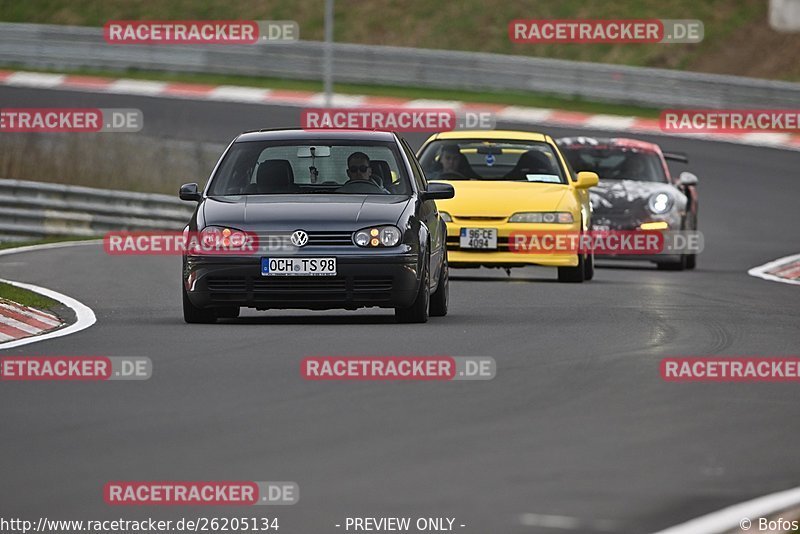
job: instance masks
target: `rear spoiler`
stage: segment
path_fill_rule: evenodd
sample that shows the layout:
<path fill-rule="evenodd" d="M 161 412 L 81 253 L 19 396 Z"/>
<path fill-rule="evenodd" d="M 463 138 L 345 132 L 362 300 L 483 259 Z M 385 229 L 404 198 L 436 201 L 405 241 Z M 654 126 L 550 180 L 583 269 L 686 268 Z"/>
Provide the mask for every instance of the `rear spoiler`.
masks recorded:
<path fill-rule="evenodd" d="M 684 163 L 689 163 L 688 157 L 685 153 L 675 152 L 663 152 L 664 159 L 670 161 L 674 161 Z"/>

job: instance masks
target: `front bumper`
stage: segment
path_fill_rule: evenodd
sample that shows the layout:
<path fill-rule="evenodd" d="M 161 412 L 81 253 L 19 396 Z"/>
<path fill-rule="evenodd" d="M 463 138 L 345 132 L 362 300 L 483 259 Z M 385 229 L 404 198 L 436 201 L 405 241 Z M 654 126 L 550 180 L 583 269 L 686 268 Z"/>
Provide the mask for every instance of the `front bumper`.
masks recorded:
<path fill-rule="evenodd" d="M 325 254 L 316 252 L 308 256 L 337 256 L 337 274 L 333 276 L 261 276 L 261 256 L 184 256 L 183 281 L 189 299 L 195 306 L 203 308 L 233 306 L 261 309 L 353 309 L 365 307 L 406 307 L 411 305 L 416 297 L 419 286 L 418 257 L 417 253 L 373 254 Z"/>
<path fill-rule="evenodd" d="M 681 228 L 681 214 L 673 210 L 666 214 L 659 216 L 634 216 L 624 210 L 607 210 L 595 208 L 593 215 L 593 229 L 604 231 L 608 230 L 625 232 L 638 231 L 641 224 L 652 222 L 668 222 L 668 230 Z M 595 254 L 595 259 L 604 260 L 663 262 L 677 262 L 681 260 L 681 256 L 676 254 L 671 255 L 665 254 L 631 254 L 605 255 Z"/>
<path fill-rule="evenodd" d="M 579 259 L 577 254 L 540 254 L 512 251 L 509 246 L 509 238 L 512 233 L 537 232 L 579 232 L 581 227 L 577 224 L 550 224 L 500 223 L 488 222 L 484 224 L 478 222 L 467 224 L 452 222 L 447 225 L 448 234 L 447 238 L 448 260 L 450 267 L 456 268 L 465 267 L 522 267 L 534 265 L 553 267 L 574 267 L 578 265 Z M 498 240 L 496 250 L 464 249 L 460 248 L 460 234 L 462 228 L 497 228 Z"/>

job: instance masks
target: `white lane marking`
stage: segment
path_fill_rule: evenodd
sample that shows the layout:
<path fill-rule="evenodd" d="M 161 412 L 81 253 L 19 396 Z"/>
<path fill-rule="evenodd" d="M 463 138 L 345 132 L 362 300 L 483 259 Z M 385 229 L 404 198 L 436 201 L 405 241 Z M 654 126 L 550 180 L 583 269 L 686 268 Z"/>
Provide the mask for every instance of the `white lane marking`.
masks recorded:
<path fill-rule="evenodd" d="M 23 253 L 23 252 L 45 250 L 59 248 L 64 248 L 77 246 L 101 244 L 104 240 L 100 239 L 95 240 L 73 241 L 68 241 L 24 246 L 0 250 L 0 256 Z"/>
<path fill-rule="evenodd" d="M 794 285 L 800 285 L 800 280 L 792 280 L 784 278 L 767 273 L 769 271 L 784 264 L 796 261 L 800 261 L 800 254 L 783 257 L 767 263 L 763 265 L 752 268 L 747 271 L 749 275 L 771 281 Z"/>
<path fill-rule="evenodd" d="M 546 121 L 553 114 L 554 110 L 543 108 L 539 108 L 515 106 L 509 106 L 495 113 L 495 119 L 515 122 L 532 123 L 538 123 Z"/>
<path fill-rule="evenodd" d="M 366 97 L 361 95 L 335 94 L 331 94 L 331 107 L 338 107 L 342 108 L 355 107 L 363 107 L 363 103 Z M 316 93 L 309 98 L 307 102 L 309 106 L 316 106 L 321 107 L 325 105 L 326 98 L 324 93 Z"/>
<path fill-rule="evenodd" d="M 598 114 L 592 116 L 583 123 L 586 128 L 595 128 L 605 130 L 627 130 L 631 128 L 636 121 L 636 117 L 630 117 Z"/>
<path fill-rule="evenodd" d="M 654 534 L 720 534 L 735 529 L 740 529 L 740 522 L 746 519 L 750 521 L 753 526 L 757 526 L 758 519 L 791 508 L 800 504 L 800 487 L 774 493 L 735 505 L 723 509 L 676 526 L 660 531 Z"/>
<path fill-rule="evenodd" d="M 520 523 L 524 526 L 571 530 L 576 530 L 580 527 L 581 522 L 578 518 L 566 516 L 529 513 L 525 513 L 520 516 Z"/>
<path fill-rule="evenodd" d="M 574 530 L 586 531 L 587 529 L 595 532 L 614 531 L 618 530 L 617 522 L 609 520 L 601 519 L 586 521 L 576 517 L 549 514 L 527 513 L 519 515 L 519 521 L 522 526 L 547 528 L 551 529 Z"/>
<path fill-rule="evenodd" d="M 269 89 L 262 89 L 237 86 L 222 85 L 217 87 L 205 95 L 209 99 L 239 102 L 262 102 L 268 98 L 271 92 Z"/>
<path fill-rule="evenodd" d="M 0 323 L 13 328 L 29 334 L 36 334 L 42 331 L 42 330 L 38 328 L 5 316 L 0 313 Z"/>
<path fill-rule="evenodd" d="M 451 100 L 418 99 L 407 101 L 403 107 L 414 108 L 441 108 L 458 110 L 463 106 L 464 102 L 461 101 Z"/>
<path fill-rule="evenodd" d="M 107 92 L 115 93 L 141 95 L 146 95 L 151 96 L 160 94 L 164 91 L 168 84 L 164 82 L 127 79 L 119 79 L 108 85 L 106 89 Z"/>
<path fill-rule="evenodd" d="M 53 316 L 32 308 L 20 306 L 14 306 L 0 301 L 0 308 L 5 309 L 36 320 L 37 321 L 53 327 L 57 326 L 62 323 Z"/>
<path fill-rule="evenodd" d="M 59 74 L 51 74 L 27 72 L 15 72 L 6 79 L 5 83 L 9 85 L 30 87 L 47 88 L 62 85 L 67 75 Z"/>
<path fill-rule="evenodd" d="M 33 337 L 0 343 L 0 350 L 6 349 L 68 335 L 88 328 L 94 324 L 97 319 L 91 308 L 70 297 L 49 289 L 30 284 L 1 279 L 0 281 L 8 284 L 35 292 L 60 302 L 74 311 L 76 316 L 76 322 L 64 328 Z M 25 252 L 97 244 L 103 240 L 65 242 L 36 245 L 0 250 L 0 256 Z"/>
<path fill-rule="evenodd" d="M 0 342 L 1 342 L 14 339 L 12 336 L 4 334 L 5 333 L 0 333 Z"/>

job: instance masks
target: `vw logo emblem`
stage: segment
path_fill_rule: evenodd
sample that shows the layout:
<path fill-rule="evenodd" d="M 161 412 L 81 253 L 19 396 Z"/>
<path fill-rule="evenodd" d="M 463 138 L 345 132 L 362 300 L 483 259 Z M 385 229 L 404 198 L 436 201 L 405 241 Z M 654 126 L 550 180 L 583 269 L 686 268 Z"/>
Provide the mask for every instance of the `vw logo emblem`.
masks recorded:
<path fill-rule="evenodd" d="M 299 247 L 305 246 L 308 242 L 308 235 L 305 231 L 301 230 L 296 230 L 298 231 L 293 232 L 290 238 L 291 242 L 294 246 Z"/>

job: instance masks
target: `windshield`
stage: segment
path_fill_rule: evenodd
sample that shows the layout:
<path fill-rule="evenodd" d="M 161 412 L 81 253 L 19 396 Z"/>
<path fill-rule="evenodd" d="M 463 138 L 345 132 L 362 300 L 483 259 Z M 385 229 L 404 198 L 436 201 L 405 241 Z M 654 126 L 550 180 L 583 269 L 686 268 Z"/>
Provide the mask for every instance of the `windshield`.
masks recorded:
<path fill-rule="evenodd" d="M 561 147 L 562 152 L 575 172 L 590 171 L 597 173 L 601 180 L 631 180 L 653 182 L 668 182 L 659 157 L 656 153 L 636 149 L 612 147 L 583 147 L 569 148 Z"/>
<path fill-rule="evenodd" d="M 451 140 L 437 140 L 426 146 L 420 157 L 420 162 L 429 180 L 495 180 L 566 184 L 565 175 L 553 149 L 549 144 L 542 142 L 519 141 Z"/>
<path fill-rule="evenodd" d="M 239 195 L 312 194 L 350 194 L 409 195 L 411 191 L 408 178 L 403 166 L 398 164 L 400 160 L 396 146 L 390 143 L 359 144 L 322 142 L 316 143 L 312 140 L 300 142 L 236 142 L 225 156 L 213 178 L 209 190 L 209 196 Z"/>

